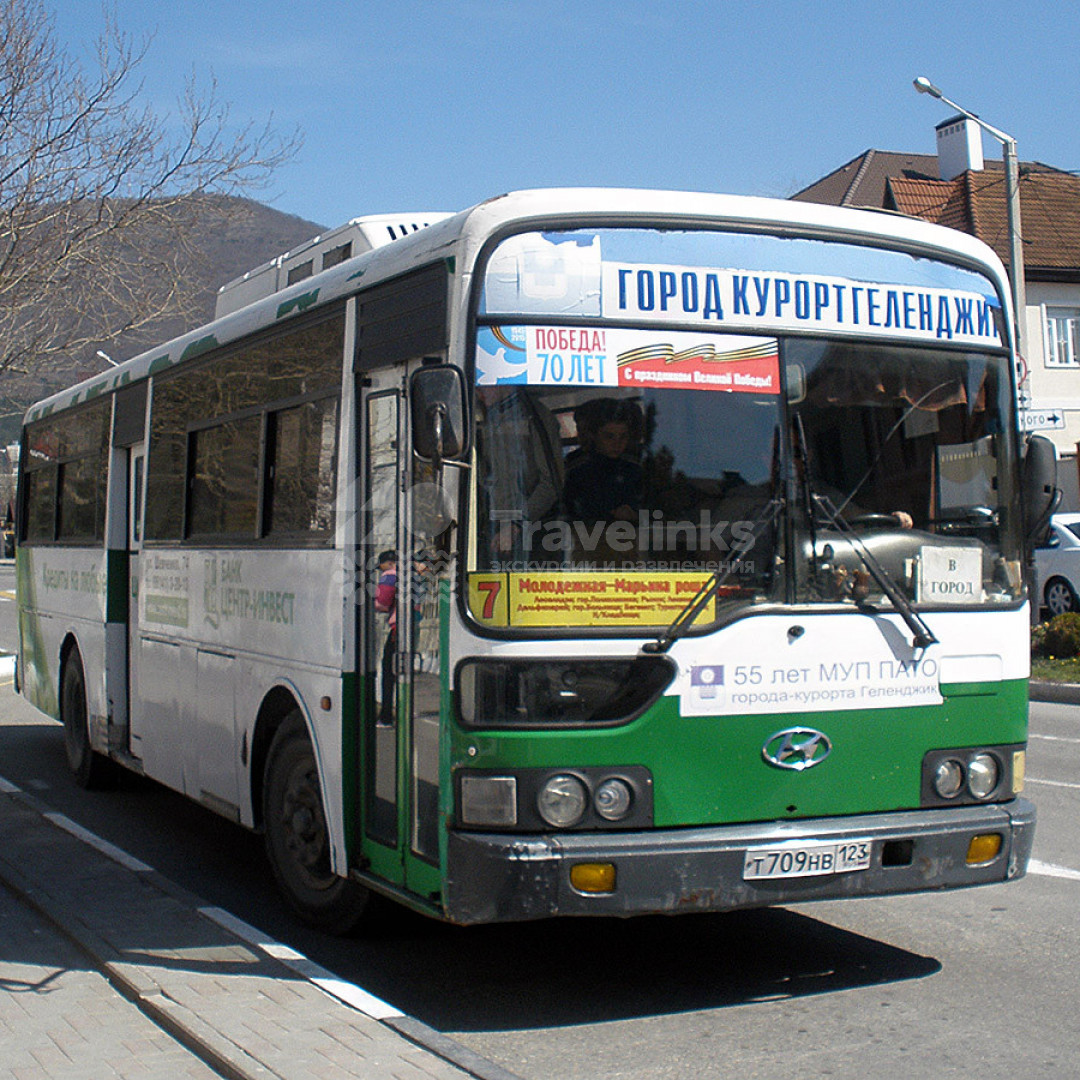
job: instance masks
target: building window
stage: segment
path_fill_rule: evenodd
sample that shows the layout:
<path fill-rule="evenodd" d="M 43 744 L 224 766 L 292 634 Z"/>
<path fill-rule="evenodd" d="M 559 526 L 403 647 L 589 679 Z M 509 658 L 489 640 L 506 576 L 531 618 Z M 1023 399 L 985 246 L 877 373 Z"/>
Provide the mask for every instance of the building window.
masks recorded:
<path fill-rule="evenodd" d="M 1048 367 L 1080 367 L 1080 308 L 1058 307 L 1046 307 L 1046 363 Z"/>

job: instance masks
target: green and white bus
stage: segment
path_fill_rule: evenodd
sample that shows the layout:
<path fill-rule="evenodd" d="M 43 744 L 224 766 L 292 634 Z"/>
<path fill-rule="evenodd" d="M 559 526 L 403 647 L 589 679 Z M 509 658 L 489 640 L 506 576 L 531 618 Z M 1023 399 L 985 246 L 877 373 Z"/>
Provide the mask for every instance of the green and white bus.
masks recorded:
<path fill-rule="evenodd" d="M 454 923 L 709 910 L 965 886 L 1018 879 L 1030 858 L 1035 812 L 1023 797 L 1029 667 L 1026 550 L 1049 513 L 1054 453 L 1045 440 L 1019 444 L 1007 278 L 992 252 L 971 237 L 904 217 L 753 198 L 623 190 L 549 190 L 504 195 L 461 213 L 357 220 L 226 285 L 215 321 L 31 407 L 23 431 L 17 552 L 21 694 L 64 725 L 68 761 L 81 784 L 97 784 L 119 765 L 152 778 L 264 835 L 272 869 L 290 904 L 309 922 L 338 931 L 356 923 L 374 892 Z"/>

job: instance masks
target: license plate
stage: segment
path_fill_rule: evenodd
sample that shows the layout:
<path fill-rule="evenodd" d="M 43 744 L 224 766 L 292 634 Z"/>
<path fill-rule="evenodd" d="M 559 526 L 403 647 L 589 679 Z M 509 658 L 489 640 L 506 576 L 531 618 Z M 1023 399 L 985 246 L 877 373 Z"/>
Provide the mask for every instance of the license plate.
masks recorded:
<path fill-rule="evenodd" d="M 745 854 L 743 880 L 773 879 L 820 876 L 868 869 L 870 864 L 871 842 L 867 840 L 853 840 L 839 843 L 820 843 L 785 845 L 747 850 Z"/>

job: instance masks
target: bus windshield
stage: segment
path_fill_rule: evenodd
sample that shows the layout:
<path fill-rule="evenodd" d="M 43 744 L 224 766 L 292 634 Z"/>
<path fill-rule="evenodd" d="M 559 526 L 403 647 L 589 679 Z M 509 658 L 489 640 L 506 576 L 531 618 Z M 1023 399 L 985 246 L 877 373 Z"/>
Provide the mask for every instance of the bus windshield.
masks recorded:
<path fill-rule="evenodd" d="M 765 276 L 759 250 L 752 271 L 703 271 L 689 259 L 750 261 L 751 250 L 708 251 L 708 234 L 693 234 L 671 263 L 607 261 L 606 252 L 646 246 L 610 230 L 570 244 L 561 235 L 507 240 L 491 257 L 475 343 L 476 454 L 468 557 L 470 610 L 492 627 L 648 627 L 668 625 L 709 578 L 720 583 L 696 625 L 703 627 L 741 604 L 890 604 L 882 575 L 914 606 L 998 605 L 1019 599 L 1021 590 L 1009 371 L 984 282 L 971 273 L 888 252 L 858 252 L 888 284 L 875 287 L 797 270 Z M 861 299 L 863 320 L 839 335 L 782 332 L 819 304 L 822 327 L 833 331 Z M 721 323 L 753 310 L 768 333 L 730 332 L 728 325 L 702 325 L 708 302 Z M 939 320 L 966 311 L 970 322 L 948 339 Z M 751 298 L 767 291 L 789 297 L 790 310 Z M 817 244 L 830 268 L 841 268 L 836 244 Z M 865 326 L 873 311 L 880 326 L 875 338 Z M 665 250 L 675 243 L 667 232 L 656 240 Z M 514 319 L 491 310 L 514 306 Z M 792 242 L 801 260 L 808 242 Z"/>

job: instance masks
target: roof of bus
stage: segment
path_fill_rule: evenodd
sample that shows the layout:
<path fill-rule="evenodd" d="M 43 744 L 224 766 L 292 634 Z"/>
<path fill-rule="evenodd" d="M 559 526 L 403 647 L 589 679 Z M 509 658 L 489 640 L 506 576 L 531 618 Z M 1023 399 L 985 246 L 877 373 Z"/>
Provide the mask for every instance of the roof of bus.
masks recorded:
<path fill-rule="evenodd" d="M 1005 271 L 991 248 L 967 234 L 898 214 L 752 196 L 631 189 L 566 188 L 526 190 L 497 196 L 391 243 L 362 254 L 161 345 L 30 406 L 24 423 L 81 403 L 158 372 L 260 329 L 279 324 L 305 311 L 443 257 L 454 257 L 466 269 L 484 242 L 493 233 L 511 224 L 528 227 L 531 220 L 552 228 L 579 216 L 587 218 L 589 225 L 646 223 L 674 227 L 725 224 L 814 238 L 881 240 L 922 255 L 945 254 L 988 270 L 1008 303 Z"/>

